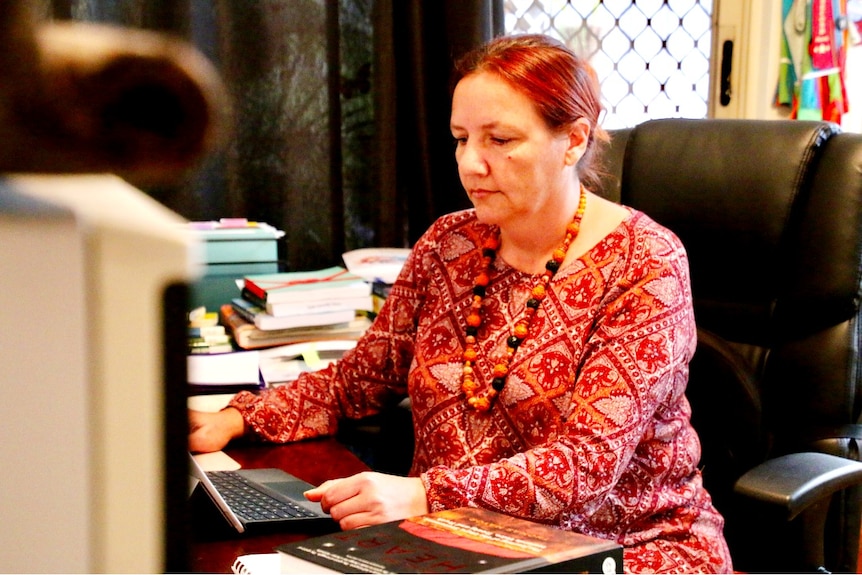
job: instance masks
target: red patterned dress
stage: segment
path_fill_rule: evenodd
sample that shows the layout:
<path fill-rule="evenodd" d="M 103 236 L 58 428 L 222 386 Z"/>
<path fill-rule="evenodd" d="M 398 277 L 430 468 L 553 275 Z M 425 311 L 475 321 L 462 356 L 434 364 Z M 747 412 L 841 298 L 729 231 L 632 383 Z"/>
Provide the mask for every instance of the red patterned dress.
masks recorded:
<path fill-rule="evenodd" d="M 282 442 L 335 433 L 339 419 L 365 417 L 409 394 L 412 404 L 416 447 L 411 474 L 422 478 L 431 510 L 476 505 L 622 543 L 626 572 L 729 572 L 732 566 L 722 532 L 723 522 L 702 485 L 699 471 L 700 443 L 689 421 L 690 409 L 684 393 L 696 338 L 685 250 L 675 236 L 637 210 L 586 254 L 557 272 L 531 326 L 530 334 L 514 355 L 505 386 L 488 413 L 469 408 L 461 390 L 462 353 L 474 278 L 481 265 L 481 245 L 493 229 L 478 222 L 472 209 L 444 216 L 418 241 L 377 320 L 354 349 L 329 368 L 258 396 L 243 391 L 233 401 L 252 430 L 265 440 Z M 497 257 L 483 303 L 484 320 L 477 337 L 476 380 L 490 386 L 493 367 L 505 352 L 506 342 L 538 276 L 517 271 Z"/>

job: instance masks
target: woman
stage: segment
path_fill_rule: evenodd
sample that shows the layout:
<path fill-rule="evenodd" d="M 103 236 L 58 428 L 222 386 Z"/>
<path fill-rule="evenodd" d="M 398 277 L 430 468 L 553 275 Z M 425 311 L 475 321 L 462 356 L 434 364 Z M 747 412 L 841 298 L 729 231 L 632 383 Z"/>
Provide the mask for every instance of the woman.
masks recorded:
<path fill-rule="evenodd" d="M 324 371 L 304 375 L 293 385 L 256 396 L 242 392 L 220 414 L 192 414 L 191 449 L 211 451 L 246 433 L 274 441 L 289 441 L 334 433 L 339 419 L 367 416 L 409 394 L 412 402 L 416 450 L 409 478 L 370 473 L 328 482 L 309 492 L 345 529 L 458 506 L 479 506 L 623 543 L 626 571 L 672 572 L 731 571 L 731 563 L 722 533 L 723 522 L 704 489 L 696 467 L 701 451 L 684 394 L 695 337 L 686 253 L 676 237 L 643 214 L 601 199 L 582 184 L 594 177 L 592 157 L 605 136 L 597 122 L 600 110 L 598 89 L 588 66 L 563 46 L 541 35 L 501 38 L 466 56 L 458 65 L 450 119 L 460 178 L 475 208 L 441 217 L 418 241 L 376 322 L 350 353 Z"/>

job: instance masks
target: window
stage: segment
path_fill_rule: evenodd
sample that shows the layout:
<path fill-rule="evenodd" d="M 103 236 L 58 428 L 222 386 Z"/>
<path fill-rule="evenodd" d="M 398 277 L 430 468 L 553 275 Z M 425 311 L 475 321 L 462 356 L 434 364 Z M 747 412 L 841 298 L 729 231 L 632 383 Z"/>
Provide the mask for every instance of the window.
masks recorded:
<path fill-rule="evenodd" d="M 544 33 L 562 40 L 579 55 L 587 59 L 595 69 L 601 83 L 605 116 L 601 124 L 607 129 L 630 127 L 649 119 L 674 117 L 693 118 L 707 118 L 708 108 L 713 1 L 708 0 L 504 0 L 505 28 L 506 33 Z"/>

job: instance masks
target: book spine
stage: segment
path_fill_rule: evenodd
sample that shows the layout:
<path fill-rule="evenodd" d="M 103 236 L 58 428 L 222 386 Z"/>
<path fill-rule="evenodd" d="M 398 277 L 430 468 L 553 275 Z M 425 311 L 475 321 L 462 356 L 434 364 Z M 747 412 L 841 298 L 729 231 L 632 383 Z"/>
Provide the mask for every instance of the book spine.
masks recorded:
<path fill-rule="evenodd" d="M 188 327 L 188 337 L 203 337 L 203 338 L 220 335 L 224 335 L 226 333 L 224 325 L 211 325 L 209 326 Z"/>
<path fill-rule="evenodd" d="M 191 354 L 210 354 L 229 353 L 235 351 L 231 343 L 223 343 L 221 344 L 210 344 L 202 346 L 196 346 L 190 347 L 189 352 Z"/>
<path fill-rule="evenodd" d="M 221 321 L 231 332 L 237 346 L 243 349 L 250 349 L 261 346 L 254 345 L 250 338 L 257 330 L 253 324 L 237 313 L 231 304 L 227 303 L 222 305 L 219 310 L 219 314 Z"/>
<path fill-rule="evenodd" d="M 266 307 L 267 303 L 265 299 L 260 297 L 247 287 L 243 287 L 241 291 L 241 297 L 255 305 L 262 308 Z"/>
<path fill-rule="evenodd" d="M 251 279 L 245 278 L 243 283 L 244 289 L 248 290 L 252 294 L 261 300 L 265 302 L 266 300 L 266 291 L 262 288 L 254 283 Z"/>
<path fill-rule="evenodd" d="M 253 309 L 255 306 L 249 302 L 245 303 L 240 298 L 235 298 L 230 304 L 234 311 L 250 323 L 254 323 L 256 315 L 261 312 L 259 309 Z"/>
<path fill-rule="evenodd" d="M 230 341 L 230 336 L 223 332 L 222 334 L 199 337 L 189 337 L 188 339 L 189 345 L 207 345 L 227 343 Z"/>
<path fill-rule="evenodd" d="M 231 304 L 223 304 L 220 309 L 220 316 L 222 321 L 232 333 L 235 339 L 238 339 L 239 334 L 254 328 L 253 323 L 237 313 Z"/>

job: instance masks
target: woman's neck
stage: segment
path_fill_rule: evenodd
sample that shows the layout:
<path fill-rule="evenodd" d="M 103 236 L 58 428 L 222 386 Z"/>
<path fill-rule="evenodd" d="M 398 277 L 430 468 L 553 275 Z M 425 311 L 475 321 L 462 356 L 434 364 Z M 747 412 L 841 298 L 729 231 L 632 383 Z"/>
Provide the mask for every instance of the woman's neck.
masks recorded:
<path fill-rule="evenodd" d="M 515 225 L 501 226 L 499 256 L 509 265 L 521 271 L 533 274 L 544 272 L 546 263 L 552 255 L 554 250 L 560 246 L 565 238 L 567 226 L 572 220 L 576 212 L 579 198 L 579 191 L 575 191 L 573 202 L 568 200 L 563 205 L 536 213 L 535 217 L 519 222 Z"/>

